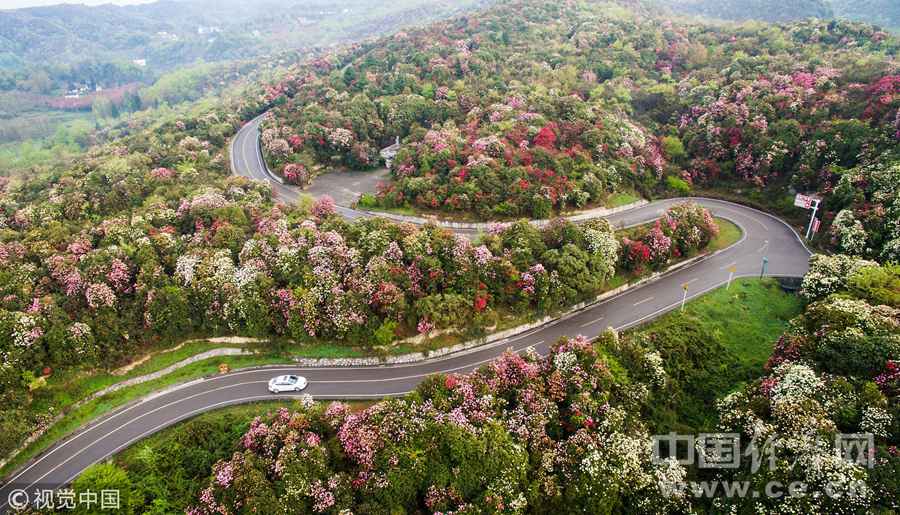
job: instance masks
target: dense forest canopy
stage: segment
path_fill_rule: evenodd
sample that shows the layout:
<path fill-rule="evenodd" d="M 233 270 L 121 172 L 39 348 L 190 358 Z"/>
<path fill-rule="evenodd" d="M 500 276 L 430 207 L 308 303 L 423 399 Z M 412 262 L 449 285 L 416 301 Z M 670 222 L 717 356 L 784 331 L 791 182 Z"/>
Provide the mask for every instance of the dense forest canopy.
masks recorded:
<path fill-rule="evenodd" d="M 433 334 L 481 337 L 502 321 L 556 313 L 624 279 L 642 277 L 708 249 L 720 230 L 711 213 L 690 202 L 676 204 L 648 226 L 618 232 L 602 218 L 580 225 L 558 218 L 539 229 L 526 221 L 599 205 L 624 190 L 648 197 L 740 194 L 740 200 L 795 217 L 808 214 L 790 206 L 797 190 L 822 196 L 823 232 L 809 243 L 832 255 L 815 255 L 801 289 L 802 313 L 787 324 L 763 370 L 734 370 L 735 357 L 701 324 L 672 322 L 661 331 L 620 335 L 611 329 L 595 342 L 573 336 L 554 343 L 548 356 L 507 354 L 472 374 L 430 377 L 409 398 L 387 401 L 356 412 L 339 403 L 282 410 L 253 422 L 239 440 L 184 474 L 200 487 L 189 506 L 172 507 L 158 489 L 167 463 L 147 459 L 129 472 L 148 482 L 127 495 L 131 512 L 256 513 L 546 512 L 641 513 L 692 511 L 851 513 L 895 509 L 900 501 L 900 293 L 900 72 L 897 61 L 900 42 L 885 29 L 857 22 L 811 19 L 781 23 L 723 24 L 673 18 L 641 2 L 507 0 L 488 9 L 322 53 L 261 83 L 222 89 L 220 97 L 134 117 L 82 156 L 14 184 L 0 179 L 0 451 L 7 455 L 55 414 L 45 387 L 54 374 L 90 375 L 128 362 L 141 353 L 195 336 L 236 335 L 260 337 L 265 345 L 321 343 L 363 351 Z M 418 227 L 379 219 L 343 220 L 330 197 L 288 205 L 276 202 L 270 185 L 231 175 L 227 143 L 244 122 L 271 111 L 261 137 L 268 162 L 288 180 L 305 183 L 321 173 L 378 167 L 380 147 L 402 138 L 390 182 L 365 202 L 370 206 L 505 220 L 473 241 L 433 225 Z M 686 428 L 673 412 L 705 410 L 686 429 L 773 439 L 774 464 L 761 476 L 744 467 L 714 475 L 650 457 L 650 433 Z M 810 496 L 698 500 L 675 486 L 694 478 L 805 483 Z M 824 442 L 855 431 L 872 433 L 876 446 L 871 469 L 840 459 Z M 106 464 L 81 478 L 81 487 L 125 474 Z M 181 94 L 177 84 L 162 84 L 156 95 Z"/>
<path fill-rule="evenodd" d="M 325 57 L 290 71 L 290 77 L 269 89 L 269 99 L 276 106 L 264 129 L 261 141 L 272 169 L 299 183 L 336 166 L 362 170 L 378 166 L 378 150 L 398 136 L 404 139 L 392 169 L 392 181 L 366 204 L 452 213 L 473 212 L 483 218 L 548 217 L 555 213 L 602 204 L 611 194 L 632 189 L 647 195 L 731 186 L 760 194 L 772 208 L 789 210 L 795 190 L 827 196 L 823 217 L 836 249 L 896 260 L 900 228 L 882 223 L 876 212 L 893 212 L 900 132 L 900 79 L 896 57 L 900 46 L 896 37 L 867 25 L 843 21 L 806 20 L 786 25 L 715 26 L 689 21 L 675 23 L 628 3 L 628 9 L 602 2 L 547 4 L 509 2 L 485 12 L 401 34 Z"/>

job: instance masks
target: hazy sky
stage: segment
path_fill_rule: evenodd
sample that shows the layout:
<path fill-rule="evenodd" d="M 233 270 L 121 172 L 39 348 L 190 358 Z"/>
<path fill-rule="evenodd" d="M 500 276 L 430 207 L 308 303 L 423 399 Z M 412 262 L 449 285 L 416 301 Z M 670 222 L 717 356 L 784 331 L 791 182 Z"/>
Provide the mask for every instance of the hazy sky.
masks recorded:
<path fill-rule="evenodd" d="M 142 3 L 148 3 L 154 0 L 0 0 L 0 9 L 11 9 L 25 7 L 52 5 L 63 3 L 78 4 L 95 5 L 108 4 L 110 3 L 120 5 L 124 5 Z"/>

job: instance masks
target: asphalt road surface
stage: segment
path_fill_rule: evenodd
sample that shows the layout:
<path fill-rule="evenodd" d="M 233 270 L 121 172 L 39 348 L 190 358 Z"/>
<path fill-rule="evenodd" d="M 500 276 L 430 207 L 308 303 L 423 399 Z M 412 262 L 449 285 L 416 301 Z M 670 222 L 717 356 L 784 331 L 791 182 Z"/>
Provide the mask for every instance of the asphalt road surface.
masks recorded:
<path fill-rule="evenodd" d="M 291 397 L 283 394 L 277 397 L 267 393 L 267 382 L 274 376 L 286 373 L 302 374 L 308 378 L 309 385 L 305 392 L 317 399 L 374 399 L 405 394 L 430 374 L 468 372 L 488 362 L 506 350 L 519 351 L 532 347 L 539 353 L 546 353 L 549 345 L 562 336 L 584 335 L 593 338 L 609 327 L 625 329 L 677 308 L 682 300 L 684 284 L 688 286 L 688 300 L 726 283 L 732 267 L 736 270 L 735 277 L 760 275 L 763 258 L 768 258 L 768 275 L 800 277 L 807 271 L 809 253 L 794 230 L 777 218 L 750 208 L 717 200 L 694 199 L 718 216 L 732 221 L 742 228 L 744 235 L 739 243 L 691 266 L 673 272 L 656 281 L 634 289 L 526 333 L 465 352 L 416 364 L 351 368 L 303 368 L 283 366 L 241 371 L 196 381 L 108 414 L 54 446 L 18 472 L 0 490 L 0 512 L 7 510 L 10 493 L 19 488 L 31 496 L 36 489 L 57 488 L 70 482 L 89 466 L 168 426 L 207 411 L 234 404 Z M 258 152 L 257 134 L 260 118 L 249 123 L 234 137 L 232 158 L 236 173 L 271 182 L 278 196 L 288 202 L 296 198 L 297 192 L 294 188 L 282 185 L 267 173 Z M 674 199 L 656 202 L 608 218 L 617 225 L 628 226 L 654 220 L 669 206 L 679 202 Z M 342 214 L 352 218 L 369 215 L 343 207 Z"/>
<path fill-rule="evenodd" d="M 277 198 L 285 202 L 291 203 L 296 201 L 302 190 L 295 186 L 282 183 L 280 178 L 271 173 L 264 164 L 259 147 L 259 127 L 266 115 L 261 115 L 247 123 L 235 136 L 232 141 L 230 151 L 233 172 L 252 179 L 270 182 Z M 367 216 L 366 213 L 338 205 L 338 212 L 343 216 L 349 219 L 354 219 Z"/>

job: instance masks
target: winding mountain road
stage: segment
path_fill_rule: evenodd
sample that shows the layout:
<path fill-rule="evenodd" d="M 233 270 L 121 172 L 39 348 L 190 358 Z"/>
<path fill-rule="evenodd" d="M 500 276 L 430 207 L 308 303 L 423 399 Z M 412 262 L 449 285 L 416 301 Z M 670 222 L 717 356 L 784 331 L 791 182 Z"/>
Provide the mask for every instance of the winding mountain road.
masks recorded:
<path fill-rule="evenodd" d="M 769 259 L 768 275 L 800 277 L 807 271 L 809 252 L 793 229 L 779 219 L 754 209 L 718 200 L 694 199 L 720 217 L 733 221 L 743 230 L 743 238 L 736 244 L 692 265 L 667 274 L 656 281 L 631 290 L 523 334 L 457 354 L 415 364 L 350 368 L 304 368 L 281 366 L 239 371 L 192 382 L 108 414 L 53 447 L 16 473 L 0 491 L 0 512 L 7 510 L 10 493 L 19 488 L 31 496 L 36 489 L 57 488 L 70 482 L 89 466 L 172 424 L 216 408 L 240 403 L 274 399 L 265 389 L 269 378 L 284 373 L 299 373 L 310 379 L 306 392 L 317 399 L 371 399 L 406 394 L 429 374 L 470 371 L 491 360 L 507 349 L 518 351 L 531 347 L 544 354 L 559 337 L 580 334 L 593 338 L 609 327 L 625 329 L 678 307 L 682 301 L 683 285 L 688 284 L 688 299 L 693 298 L 724 284 L 732 267 L 736 270 L 735 277 L 759 275 L 763 258 Z M 271 182 L 278 197 L 287 202 L 295 201 L 298 192 L 295 188 L 281 184 L 267 172 L 259 154 L 258 132 L 260 117 L 247 124 L 234 138 L 231 157 L 235 173 Z M 614 224 L 626 226 L 653 220 L 679 199 L 659 201 L 608 217 Z M 339 213 L 350 218 L 373 215 L 342 206 Z"/>

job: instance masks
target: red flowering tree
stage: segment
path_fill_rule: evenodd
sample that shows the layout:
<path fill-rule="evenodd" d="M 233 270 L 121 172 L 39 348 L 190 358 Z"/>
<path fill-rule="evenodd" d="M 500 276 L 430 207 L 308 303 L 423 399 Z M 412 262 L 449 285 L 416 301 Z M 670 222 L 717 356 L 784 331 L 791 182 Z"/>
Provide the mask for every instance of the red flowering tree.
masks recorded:
<path fill-rule="evenodd" d="M 290 163 L 284 166 L 282 174 L 287 183 L 302 186 L 307 185 L 310 179 L 310 175 L 307 168 L 302 164 Z"/>
<path fill-rule="evenodd" d="M 548 124 L 541 129 L 535 137 L 534 145 L 553 150 L 555 146 L 557 138 L 555 131 L 555 124 Z"/>

